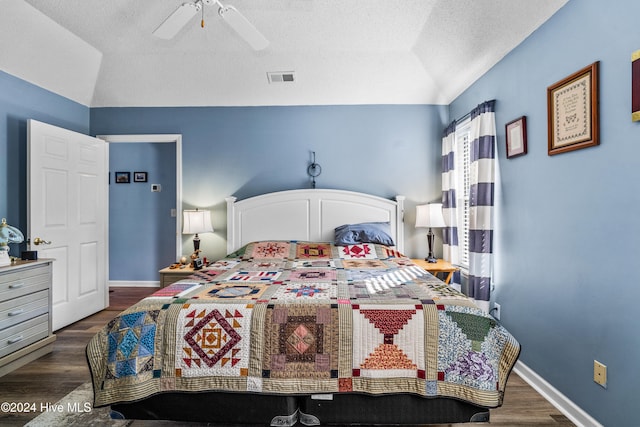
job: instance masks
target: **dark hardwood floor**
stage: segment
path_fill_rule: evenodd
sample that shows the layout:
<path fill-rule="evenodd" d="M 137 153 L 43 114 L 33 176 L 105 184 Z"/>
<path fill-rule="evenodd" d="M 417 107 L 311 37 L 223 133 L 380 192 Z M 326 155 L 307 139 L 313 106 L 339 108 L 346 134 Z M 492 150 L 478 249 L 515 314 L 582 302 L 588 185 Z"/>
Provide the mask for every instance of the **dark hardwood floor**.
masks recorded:
<path fill-rule="evenodd" d="M 155 288 L 111 288 L 110 297 L 110 306 L 106 309 L 56 332 L 57 338 L 53 352 L 0 378 L 0 402 L 10 402 L 35 403 L 38 409 L 42 403 L 54 403 L 82 384 L 91 380 L 85 356 L 85 347 L 91 337 L 103 326 L 120 312 L 155 290 Z M 562 427 L 575 426 L 572 422 L 542 397 L 516 374 L 512 373 L 508 381 L 504 405 L 491 411 L 491 425 L 500 426 L 545 426 Z M 37 411 L 33 413 L 9 414 L 0 412 L 0 426 L 21 426 L 41 413 Z M 177 425 L 177 423 L 135 421 L 132 426 L 139 427 L 157 425 Z M 455 424 L 450 426 L 461 426 L 488 425 L 471 423 L 472 424 Z"/>

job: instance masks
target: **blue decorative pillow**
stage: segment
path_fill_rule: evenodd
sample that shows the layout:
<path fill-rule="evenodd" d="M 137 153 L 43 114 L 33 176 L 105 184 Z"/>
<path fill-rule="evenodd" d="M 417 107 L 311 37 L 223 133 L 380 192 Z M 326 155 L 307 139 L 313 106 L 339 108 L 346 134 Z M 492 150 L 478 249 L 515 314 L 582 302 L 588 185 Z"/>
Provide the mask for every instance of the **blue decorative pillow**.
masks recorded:
<path fill-rule="evenodd" d="M 345 245 L 349 245 L 361 243 L 375 243 L 390 246 L 396 245 L 391 237 L 390 222 L 368 222 L 370 223 L 349 224 L 338 226 L 335 230 L 335 244 L 340 246 Z"/>

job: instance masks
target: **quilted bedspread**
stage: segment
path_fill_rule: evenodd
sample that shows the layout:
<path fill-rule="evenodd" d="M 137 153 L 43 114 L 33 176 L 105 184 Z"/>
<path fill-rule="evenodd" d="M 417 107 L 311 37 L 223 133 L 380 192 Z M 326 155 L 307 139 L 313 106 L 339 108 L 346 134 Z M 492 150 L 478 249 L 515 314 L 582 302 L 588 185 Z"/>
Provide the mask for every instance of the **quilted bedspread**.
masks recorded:
<path fill-rule="evenodd" d="M 414 264 L 392 248 L 376 244 L 337 246 L 332 244 L 289 241 L 263 241 L 249 244 L 237 252 L 184 280 L 164 288 L 121 313 L 94 336 L 86 348 L 93 381 L 96 406 L 137 400 L 166 391 L 201 391 L 210 390 L 277 394 L 360 393 L 410 393 L 428 397 L 453 397 L 488 407 L 501 406 L 507 378 L 519 354 L 520 346 L 510 334 L 490 316 L 478 309 L 471 300 Z"/>

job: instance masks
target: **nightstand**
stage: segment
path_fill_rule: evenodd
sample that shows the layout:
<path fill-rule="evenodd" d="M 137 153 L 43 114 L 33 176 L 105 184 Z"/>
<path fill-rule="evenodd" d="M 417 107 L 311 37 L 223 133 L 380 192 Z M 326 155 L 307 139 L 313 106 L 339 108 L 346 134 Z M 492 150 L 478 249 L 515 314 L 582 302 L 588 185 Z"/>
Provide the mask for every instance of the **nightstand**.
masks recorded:
<path fill-rule="evenodd" d="M 174 268 L 167 267 L 159 271 L 160 275 L 160 287 L 163 288 L 171 284 L 188 277 L 194 273 L 193 268 L 189 265 L 187 265 L 183 268 L 178 267 Z"/>
<path fill-rule="evenodd" d="M 436 276 L 440 273 L 448 273 L 444 281 L 447 284 L 449 284 L 454 272 L 460 269 L 454 266 L 450 263 L 442 259 L 438 259 L 436 263 L 430 263 L 423 259 L 410 259 L 413 263 L 419 266 Z"/>

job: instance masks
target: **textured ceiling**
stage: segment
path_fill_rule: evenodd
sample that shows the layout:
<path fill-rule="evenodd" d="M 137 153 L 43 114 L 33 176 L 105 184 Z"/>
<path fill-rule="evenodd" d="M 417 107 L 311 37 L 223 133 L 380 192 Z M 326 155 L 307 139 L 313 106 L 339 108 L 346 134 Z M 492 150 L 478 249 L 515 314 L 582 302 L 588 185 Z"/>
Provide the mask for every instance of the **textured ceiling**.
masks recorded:
<path fill-rule="evenodd" d="M 204 7 L 205 28 L 200 27 L 200 16 L 192 20 L 172 41 L 153 37 L 152 31 L 185 0 L 0 0 L 0 48 L 5 54 L 0 56 L 0 69 L 89 106 L 189 106 L 374 104 L 448 104 L 565 4 L 567 0 L 230 0 L 223 4 L 232 4 L 271 41 L 267 49 L 255 52 L 225 24 L 217 14 L 217 6 Z M 274 71 L 295 71 L 295 83 L 268 83 L 267 73 Z"/>

